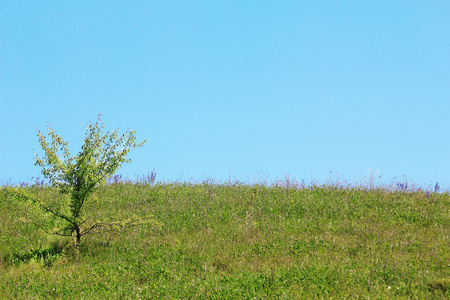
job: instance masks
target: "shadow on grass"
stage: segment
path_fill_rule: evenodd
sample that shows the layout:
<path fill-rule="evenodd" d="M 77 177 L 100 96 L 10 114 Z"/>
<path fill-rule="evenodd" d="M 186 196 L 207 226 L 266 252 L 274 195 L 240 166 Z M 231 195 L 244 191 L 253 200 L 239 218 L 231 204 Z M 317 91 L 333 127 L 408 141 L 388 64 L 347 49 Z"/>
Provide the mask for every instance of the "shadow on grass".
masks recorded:
<path fill-rule="evenodd" d="M 440 279 L 436 279 L 428 283 L 428 287 L 431 291 L 435 292 L 440 291 L 445 294 L 449 291 L 450 291 L 450 278 L 438 278 Z"/>
<path fill-rule="evenodd" d="M 19 265 L 23 263 L 27 263 L 31 261 L 43 261 L 44 265 L 49 266 L 60 256 L 68 249 L 68 243 L 63 241 L 57 241 L 52 243 L 49 247 L 45 248 L 40 247 L 36 249 L 31 249 L 25 252 L 16 252 L 11 254 L 5 255 L 2 259 L 3 263 L 7 265 Z"/>

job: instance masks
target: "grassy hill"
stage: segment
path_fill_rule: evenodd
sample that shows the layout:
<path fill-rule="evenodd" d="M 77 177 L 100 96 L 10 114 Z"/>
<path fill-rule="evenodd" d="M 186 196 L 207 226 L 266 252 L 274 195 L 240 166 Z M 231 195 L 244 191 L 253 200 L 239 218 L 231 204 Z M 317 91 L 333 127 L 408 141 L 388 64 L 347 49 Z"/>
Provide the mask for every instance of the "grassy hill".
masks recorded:
<path fill-rule="evenodd" d="M 76 259 L 72 239 L 48 235 L 26 220 L 45 217 L 28 207 L 14 203 L 12 199 L 0 195 L 0 298 L 5 299 L 207 299 L 349 299 L 353 298 L 368 299 L 448 299 L 450 295 L 450 195 L 446 193 L 432 193 L 419 190 L 413 191 L 324 186 L 282 187 L 276 185 L 218 184 L 207 182 L 197 184 L 183 183 L 167 183 L 145 184 L 121 182 L 100 187 L 94 195 L 95 200 L 85 212 L 93 218 L 112 220 L 124 218 L 132 214 L 146 218 L 151 214 L 156 223 L 108 232 L 100 231 L 84 236 L 81 246 L 82 258 Z M 54 188 L 43 186 L 22 187 L 29 195 L 56 202 L 60 196 Z"/>

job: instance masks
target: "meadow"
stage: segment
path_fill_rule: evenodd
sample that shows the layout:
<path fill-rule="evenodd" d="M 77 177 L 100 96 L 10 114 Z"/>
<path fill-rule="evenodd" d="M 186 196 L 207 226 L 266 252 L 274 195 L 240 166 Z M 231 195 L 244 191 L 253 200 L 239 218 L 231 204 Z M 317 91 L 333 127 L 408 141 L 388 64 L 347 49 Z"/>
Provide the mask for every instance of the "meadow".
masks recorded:
<path fill-rule="evenodd" d="M 6 196 L 0 196 L 0 299 L 289 299 L 450 299 L 450 196 L 448 192 L 413 190 L 399 184 L 392 188 L 361 186 L 356 187 L 327 184 L 302 184 L 291 182 L 267 184 L 231 182 L 217 184 L 212 179 L 197 183 L 134 182 L 115 180 L 98 188 L 86 213 L 93 218 L 112 220 L 134 214 L 144 218 L 150 217 L 155 221 L 145 225 L 113 230 L 99 230 L 83 237 L 81 244 L 81 257 L 76 256 L 72 239 L 47 234 L 37 228 L 28 219 L 46 217 Z M 39 183 L 19 186 L 31 196 L 58 202 L 59 192 L 52 187 Z"/>

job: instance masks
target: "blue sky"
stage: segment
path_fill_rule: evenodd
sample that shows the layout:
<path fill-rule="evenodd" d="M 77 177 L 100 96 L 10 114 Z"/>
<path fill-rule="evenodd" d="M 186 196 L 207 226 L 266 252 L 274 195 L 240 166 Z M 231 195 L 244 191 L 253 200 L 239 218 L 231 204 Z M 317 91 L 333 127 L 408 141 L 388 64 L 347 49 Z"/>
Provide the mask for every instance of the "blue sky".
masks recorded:
<path fill-rule="evenodd" d="M 147 145 L 130 153 L 133 164 L 124 166 L 119 173 L 133 177 L 155 169 L 159 180 L 201 180 L 207 178 L 224 181 L 230 178 L 249 180 L 256 177 L 281 178 L 288 173 L 291 178 L 323 181 L 332 176 L 351 181 L 357 181 L 369 176 L 369 168 L 386 182 L 405 177 L 419 185 L 429 186 L 437 181 L 444 186 L 450 184 L 450 1 L 18 1 L 0 1 L 0 180 L 26 180 L 41 173 L 33 163 L 33 149 L 40 154 L 36 126 L 44 130 L 47 122 L 68 141 L 72 154 L 77 153 L 81 146 L 86 122 L 95 120 L 101 111 L 106 129 L 135 130 L 139 140 L 148 139 Z"/>

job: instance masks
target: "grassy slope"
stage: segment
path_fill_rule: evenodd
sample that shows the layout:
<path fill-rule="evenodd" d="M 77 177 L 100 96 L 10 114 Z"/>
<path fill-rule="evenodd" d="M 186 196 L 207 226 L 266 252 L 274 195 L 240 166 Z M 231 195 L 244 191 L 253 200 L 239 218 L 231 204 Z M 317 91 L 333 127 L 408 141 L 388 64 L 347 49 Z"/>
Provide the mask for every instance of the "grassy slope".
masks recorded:
<path fill-rule="evenodd" d="M 21 217 L 38 217 L 35 212 L 24 207 L 17 207 L 8 199 L 0 198 L 0 298 L 30 299 L 35 298 L 93 299 L 106 297 L 128 299 L 145 298 L 182 299 L 195 298 L 334 298 L 402 298 L 409 299 L 450 298 L 450 196 L 446 194 L 432 194 L 428 197 L 422 192 L 411 193 L 317 187 L 309 189 L 285 189 L 277 187 L 234 185 L 222 185 L 158 184 L 154 186 L 131 184 L 116 184 L 99 188 L 95 196 L 98 200 L 87 211 L 96 213 L 92 217 L 105 219 L 124 218 L 131 214 L 153 217 L 164 225 L 160 228 L 153 226 L 136 227 L 116 232 L 89 234 L 82 241 L 82 257 L 78 262 L 74 257 L 72 243 L 64 238 L 46 235 L 31 224 L 17 220 Z M 57 200 L 59 196 L 52 188 L 27 187 L 25 191 L 51 201 Z"/>

